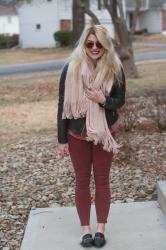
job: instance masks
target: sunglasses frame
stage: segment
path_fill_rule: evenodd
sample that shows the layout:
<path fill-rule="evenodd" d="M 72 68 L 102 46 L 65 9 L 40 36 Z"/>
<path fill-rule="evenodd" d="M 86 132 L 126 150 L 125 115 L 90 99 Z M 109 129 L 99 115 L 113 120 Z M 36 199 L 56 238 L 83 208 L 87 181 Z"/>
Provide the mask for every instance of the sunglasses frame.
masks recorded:
<path fill-rule="evenodd" d="M 92 49 L 94 47 L 94 43 L 98 49 L 102 49 L 103 48 L 102 44 L 98 41 L 97 42 L 89 41 L 85 43 L 85 47 L 89 49 Z"/>

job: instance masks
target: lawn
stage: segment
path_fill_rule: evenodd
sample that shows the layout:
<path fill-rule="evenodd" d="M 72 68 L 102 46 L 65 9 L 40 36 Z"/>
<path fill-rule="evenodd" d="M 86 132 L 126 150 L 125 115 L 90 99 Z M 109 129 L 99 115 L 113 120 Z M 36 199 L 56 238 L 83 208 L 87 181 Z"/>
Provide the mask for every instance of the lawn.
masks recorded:
<path fill-rule="evenodd" d="M 17 141 L 18 139 L 23 138 L 31 137 L 35 134 L 41 133 L 49 133 L 56 130 L 56 117 L 57 107 L 58 85 L 60 71 L 38 73 L 1 77 L 0 80 L 0 136 L 1 146 L 5 143 Z M 165 75 L 166 62 L 159 62 L 157 63 L 152 61 L 150 64 L 138 63 L 139 79 L 127 79 L 127 96 L 150 95 L 156 93 L 163 93 L 166 88 L 166 73 Z"/>
<path fill-rule="evenodd" d="M 155 42 L 156 43 L 166 43 L 166 35 L 160 34 L 161 33 L 153 34 L 147 34 L 149 33 L 142 35 L 137 35 L 134 37 L 134 41 L 138 42 L 142 42 L 146 43 L 150 42 L 151 43 Z"/>
<path fill-rule="evenodd" d="M 68 57 L 72 51 L 71 48 L 52 48 L 26 49 L 14 48 L 12 49 L 6 49 L 0 50 L 0 65 L 20 64 L 24 63 L 28 63 L 40 61 L 58 60 L 62 60 Z M 135 48 L 135 53 L 138 53 L 152 51 L 157 51 L 166 50 L 166 48 L 156 48 L 156 46 L 149 46 L 148 43 L 152 43 L 153 42 L 157 43 L 161 42 L 166 43 L 166 36 L 165 36 L 161 34 L 157 34 L 155 35 L 145 35 L 135 36 L 134 41 L 134 42 L 141 43 L 143 42 L 148 45 L 148 46 L 138 47 Z"/>
<path fill-rule="evenodd" d="M 0 52 L 0 65 L 20 64 L 26 63 L 37 62 L 55 60 L 60 60 L 66 58 L 70 55 L 71 49 L 67 48 L 53 48 L 25 49 L 13 48 L 15 49 L 1 49 Z"/>
<path fill-rule="evenodd" d="M 46 133 L 53 129 L 55 130 L 56 126 L 55 122 L 56 120 L 57 100 L 57 96 L 58 82 L 59 72 L 45 72 L 40 74 L 36 73 L 24 75 L 5 77 L 0 77 L 0 138 L 1 146 L 5 143 L 12 142 L 16 141 L 21 138 L 26 138 L 42 132 Z"/>
<path fill-rule="evenodd" d="M 45 72 L 17 75 L 5 76 L 1 76 L 0 81 L 0 140 L 1 146 L 9 142 L 16 141 L 21 138 L 27 138 L 39 133 L 49 133 L 56 130 L 56 117 L 57 107 L 58 85 L 60 71 L 52 71 L 50 72 Z M 165 72 L 166 66 L 166 60 L 161 60 L 155 61 L 151 61 L 137 62 L 137 65 L 139 74 L 139 78 L 135 79 L 127 79 L 127 96 L 153 95 L 157 93 L 161 94 L 165 93 L 166 85 L 166 76 Z M 48 49 L 45 48 L 41 49 L 19 49 L 1 50 L 0 65 L 10 64 L 25 63 L 36 61 L 55 60 L 64 59 L 70 55 L 72 49 L 66 48 L 54 48 Z M 156 35 L 135 36 L 135 42 L 162 42 L 166 41 L 166 37 L 158 34 Z M 154 50 L 154 47 L 146 48 L 142 47 L 135 50 L 135 52 Z"/>

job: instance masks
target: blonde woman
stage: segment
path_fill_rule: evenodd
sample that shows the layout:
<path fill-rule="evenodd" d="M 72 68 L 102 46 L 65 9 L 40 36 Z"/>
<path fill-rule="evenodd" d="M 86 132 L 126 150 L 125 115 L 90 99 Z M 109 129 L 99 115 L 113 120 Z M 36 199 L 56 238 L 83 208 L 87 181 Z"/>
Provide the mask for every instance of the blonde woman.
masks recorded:
<path fill-rule="evenodd" d="M 125 102 L 125 78 L 121 63 L 114 49 L 111 38 L 106 28 L 101 25 L 95 25 L 90 27 L 86 27 L 83 32 L 77 46 L 71 55 L 69 62 L 64 67 L 61 75 L 59 88 L 58 121 L 58 148 L 61 155 L 64 156 L 70 154 L 74 169 L 76 181 L 75 194 L 75 202 L 83 232 L 81 239 L 81 246 L 86 247 L 95 246 L 99 248 L 105 245 L 106 241 L 104 234 L 108 215 L 110 207 L 110 202 L 111 196 L 109 184 L 109 175 L 113 157 L 113 154 L 117 152 L 119 147 L 115 139 L 115 133 L 118 126 L 117 122 L 118 118 L 117 109 L 121 107 Z M 90 225 L 91 196 L 89 187 L 92 168 L 93 170 L 95 185 L 95 204 L 97 220 L 96 231 L 93 238 Z"/>

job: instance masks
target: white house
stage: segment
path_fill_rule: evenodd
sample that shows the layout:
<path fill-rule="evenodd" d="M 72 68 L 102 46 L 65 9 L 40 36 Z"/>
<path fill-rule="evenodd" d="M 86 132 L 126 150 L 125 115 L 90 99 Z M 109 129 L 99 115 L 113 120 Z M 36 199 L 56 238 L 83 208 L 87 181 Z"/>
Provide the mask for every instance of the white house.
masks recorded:
<path fill-rule="evenodd" d="M 147 32 L 152 33 L 162 33 L 163 27 L 163 13 L 164 3 L 166 3 L 166 0 L 141 0 L 141 6 L 137 21 L 136 30 L 147 30 Z M 126 2 L 126 17 L 129 30 L 132 25 L 133 17 L 133 13 L 135 9 L 135 1 L 131 0 L 125 0 Z"/>
<path fill-rule="evenodd" d="M 15 34 L 19 34 L 19 21 L 17 12 L 16 7 L 12 5 L 8 6 L 0 5 L 0 34 L 11 35 Z"/>
<path fill-rule="evenodd" d="M 53 37 L 53 33 L 59 30 L 72 30 L 72 0 L 32 0 L 31 3 L 25 3 L 19 6 L 18 11 L 19 15 L 20 27 L 20 46 L 24 48 L 33 47 L 55 47 L 55 42 Z M 101 23 L 107 27 L 110 32 L 112 36 L 114 35 L 112 22 L 109 13 L 104 8 L 98 9 L 97 2 L 96 0 L 91 0 L 91 8 L 98 17 Z M 90 18 L 86 15 L 86 24 Z"/>

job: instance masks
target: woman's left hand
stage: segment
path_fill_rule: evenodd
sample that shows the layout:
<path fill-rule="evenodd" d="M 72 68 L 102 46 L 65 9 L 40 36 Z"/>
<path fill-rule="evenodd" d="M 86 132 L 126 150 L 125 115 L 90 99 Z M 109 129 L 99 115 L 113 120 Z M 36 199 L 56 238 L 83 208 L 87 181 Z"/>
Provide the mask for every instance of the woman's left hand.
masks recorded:
<path fill-rule="evenodd" d="M 102 91 L 100 90 L 96 90 L 95 88 L 91 87 L 89 88 L 87 88 L 86 93 L 86 97 L 89 99 L 94 102 L 103 104 L 106 100 L 106 99 Z"/>

